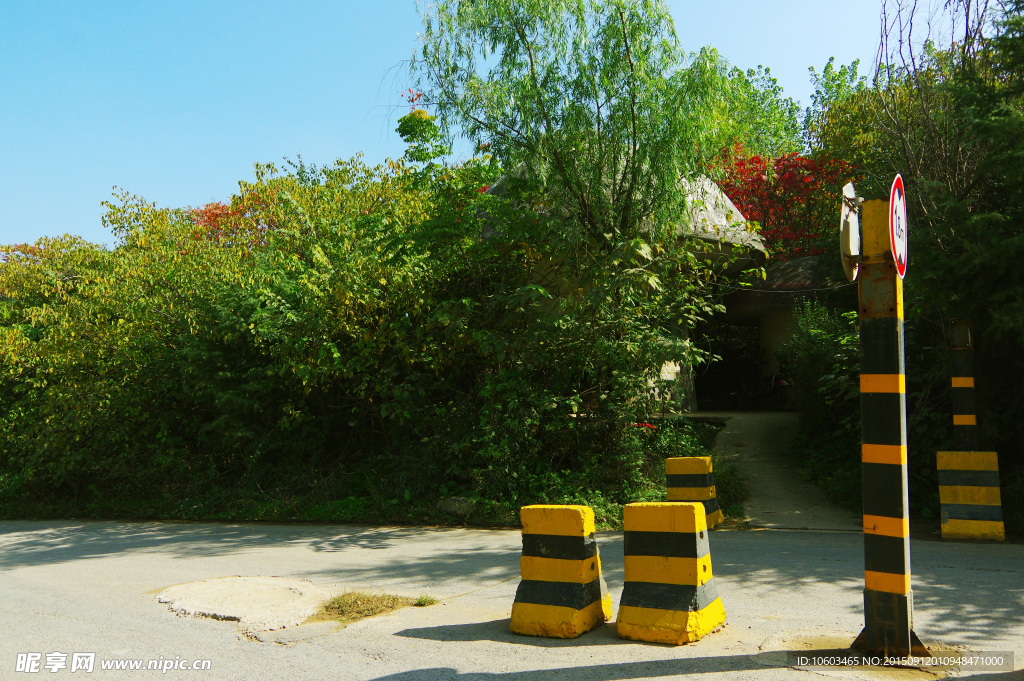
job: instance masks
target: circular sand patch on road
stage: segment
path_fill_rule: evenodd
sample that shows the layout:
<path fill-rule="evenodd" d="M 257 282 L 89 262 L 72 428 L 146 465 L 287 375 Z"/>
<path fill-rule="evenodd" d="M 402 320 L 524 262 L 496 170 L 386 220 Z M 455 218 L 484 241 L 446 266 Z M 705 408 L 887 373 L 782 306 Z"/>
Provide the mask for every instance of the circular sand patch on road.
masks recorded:
<path fill-rule="evenodd" d="M 298 625 L 320 610 L 323 603 L 333 595 L 314 586 L 310 581 L 273 577 L 250 577 L 234 576 L 180 584 L 166 588 L 155 596 L 158 602 L 167 604 L 170 610 L 180 616 L 209 618 L 236 621 L 245 629 L 252 631 L 270 631 Z"/>

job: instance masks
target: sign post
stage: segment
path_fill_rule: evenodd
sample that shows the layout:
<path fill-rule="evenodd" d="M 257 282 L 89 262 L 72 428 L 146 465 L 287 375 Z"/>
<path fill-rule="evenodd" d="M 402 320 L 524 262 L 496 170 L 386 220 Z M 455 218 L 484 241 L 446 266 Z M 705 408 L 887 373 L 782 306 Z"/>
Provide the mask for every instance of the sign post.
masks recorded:
<path fill-rule="evenodd" d="M 903 293 L 902 280 L 907 264 L 907 226 L 901 177 L 893 184 L 894 201 L 866 201 L 861 204 L 859 220 L 861 230 L 858 280 L 861 363 L 862 467 L 863 486 L 863 529 L 865 560 L 864 613 L 865 627 L 852 646 L 872 654 L 899 656 L 928 652 L 913 631 L 913 611 L 909 535 Z"/>

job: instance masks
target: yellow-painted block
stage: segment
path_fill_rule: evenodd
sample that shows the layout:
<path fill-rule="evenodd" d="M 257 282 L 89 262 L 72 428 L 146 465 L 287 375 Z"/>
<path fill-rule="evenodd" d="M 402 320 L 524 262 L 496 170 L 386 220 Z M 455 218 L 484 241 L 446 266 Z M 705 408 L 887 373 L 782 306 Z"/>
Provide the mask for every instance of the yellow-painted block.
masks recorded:
<path fill-rule="evenodd" d="M 889 215 L 889 202 L 885 200 L 869 200 L 863 202 L 860 215 L 861 237 L 861 251 L 864 256 L 870 258 L 883 257 L 891 252 L 890 238 L 888 225 Z"/>
<path fill-rule="evenodd" d="M 953 414 L 953 425 L 958 426 L 976 426 L 976 415 L 970 414 Z"/>
<path fill-rule="evenodd" d="M 580 610 L 564 607 L 517 602 L 513 604 L 510 628 L 514 633 L 537 636 L 561 638 L 574 638 L 611 619 L 612 613 L 612 604 L 610 595 L 606 595 L 601 599 Z"/>
<path fill-rule="evenodd" d="M 599 555 L 583 561 L 557 559 L 531 556 L 521 556 L 521 571 L 522 579 L 529 580 L 576 583 L 584 584 L 594 581 L 601 573 L 601 567 Z"/>
<path fill-rule="evenodd" d="M 1001 505 L 1000 494 L 1000 487 L 958 486 L 939 486 L 940 504 L 959 504 L 976 505 L 997 506 Z"/>
<path fill-rule="evenodd" d="M 975 388 L 974 377 L 952 377 L 951 383 L 952 383 L 951 387 L 956 388 Z"/>
<path fill-rule="evenodd" d="M 1005 541 L 1004 522 L 992 521 L 960 520 L 951 519 L 941 525 L 942 537 L 954 539 L 983 539 Z"/>
<path fill-rule="evenodd" d="M 708 528 L 713 528 L 719 524 L 725 519 L 723 513 L 720 509 L 706 515 L 706 523 Z"/>
<path fill-rule="evenodd" d="M 667 497 L 669 501 L 700 501 L 708 499 L 716 498 L 716 489 L 714 485 L 709 487 L 690 488 L 684 487 L 667 487 Z"/>
<path fill-rule="evenodd" d="M 628 504 L 623 509 L 624 531 L 669 532 L 686 532 L 690 533 L 707 531 L 707 523 L 703 505 L 699 503 L 677 502 L 641 502 Z"/>
<path fill-rule="evenodd" d="M 881 516 L 863 515 L 863 529 L 865 533 L 893 537 L 905 537 L 909 535 L 909 518 L 893 518 Z"/>
<path fill-rule="evenodd" d="M 666 460 L 666 473 L 670 475 L 687 474 L 704 474 L 713 472 L 712 466 L 711 457 L 671 457 Z"/>
<path fill-rule="evenodd" d="M 865 571 L 865 587 L 870 590 L 888 593 L 903 594 L 908 594 L 910 590 L 910 574 L 897 574 L 869 571 Z"/>
<path fill-rule="evenodd" d="M 945 452 L 939 451 L 937 455 L 937 470 L 965 470 L 998 471 L 998 456 L 996 452 Z"/>
<path fill-rule="evenodd" d="M 629 581 L 684 585 L 704 585 L 713 577 L 710 553 L 700 558 L 689 558 L 654 556 L 638 556 L 628 555 L 624 556 L 625 574 L 629 576 Z"/>
<path fill-rule="evenodd" d="M 892 445 L 862 444 L 862 463 L 875 463 L 899 465 L 906 464 L 907 460 L 907 446 Z"/>
<path fill-rule="evenodd" d="M 619 609 L 617 627 L 619 636 L 626 639 L 675 645 L 696 641 L 725 623 L 726 613 L 719 597 L 700 611 L 683 611 L 623 606 Z"/>
<path fill-rule="evenodd" d="M 905 385 L 905 375 L 901 374 L 861 374 L 860 379 L 860 392 L 865 393 L 902 393 L 906 392 Z"/>
<path fill-rule="evenodd" d="M 595 532 L 595 518 L 593 510 L 586 506 L 562 505 L 532 505 L 521 508 L 521 520 L 524 534 L 540 534 L 585 537 Z"/>

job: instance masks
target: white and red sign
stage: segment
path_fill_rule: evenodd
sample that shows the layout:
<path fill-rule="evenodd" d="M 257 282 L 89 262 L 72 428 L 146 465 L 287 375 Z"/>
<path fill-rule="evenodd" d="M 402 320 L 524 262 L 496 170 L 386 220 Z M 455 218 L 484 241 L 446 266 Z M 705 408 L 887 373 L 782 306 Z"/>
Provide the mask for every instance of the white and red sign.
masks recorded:
<path fill-rule="evenodd" d="M 897 174 L 891 188 L 889 206 L 889 227 L 891 251 L 896 265 L 898 275 L 901 279 L 905 277 L 908 259 L 908 230 L 905 189 L 901 175 Z"/>

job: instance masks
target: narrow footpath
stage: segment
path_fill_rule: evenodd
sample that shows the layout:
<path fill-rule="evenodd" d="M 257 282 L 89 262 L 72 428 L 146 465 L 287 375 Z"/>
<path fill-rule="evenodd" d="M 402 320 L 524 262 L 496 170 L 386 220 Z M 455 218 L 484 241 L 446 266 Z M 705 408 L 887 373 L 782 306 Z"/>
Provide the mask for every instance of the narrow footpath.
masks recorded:
<path fill-rule="evenodd" d="M 860 518 L 849 511 L 827 501 L 822 491 L 804 479 L 797 462 L 787 456 L 786 451 L 799 429 L 799 415 L 791 412 L 699 412 L 693 416 L 725 421 L 725 426 L 717 435 L 715 445 L 723 460 L 735 461 L 741 472 L 748 479 L 751 495 L 743 506 L 751 526 L 776 529 L 861 531 Z"/>

